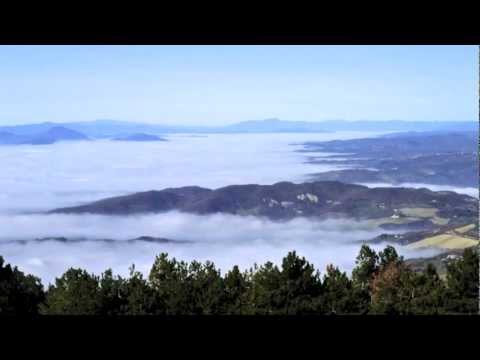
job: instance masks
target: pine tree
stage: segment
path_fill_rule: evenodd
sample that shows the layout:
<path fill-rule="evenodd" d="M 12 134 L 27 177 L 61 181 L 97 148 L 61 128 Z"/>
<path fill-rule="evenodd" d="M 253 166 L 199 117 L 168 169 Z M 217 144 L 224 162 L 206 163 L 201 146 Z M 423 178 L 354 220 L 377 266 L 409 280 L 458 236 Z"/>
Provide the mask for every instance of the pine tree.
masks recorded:
<path fill-rule="evenodd" d="M 281 296 L 279 291 L 281 284 L 281 274 L 279 269 L 272 262 L 268 262 L 258 268 L 255 266 L 251 273 L 252 286 L 250 295 L 250 299 L 252 306 L 252 312 L 256 314 L 260 314 L 264 315 L 281 313 L 285 306 L 285 299 Z"/>
<path fill-rule="evenodd" d="M 224 284 L 219 270 L 216 269 L 214 264 L 208 261 L 204 264 L 194 261 L 190 265 L 188 275 L 186 279 L 186 284 L 188 300 L 190 307 L 190 313 L 195 314 L 209 315 L 210 314 L 219 314 L 223 312 L 223 307 L 225 299 Z"/>
<path fill-rule="evenodd" d="M 135 270 L 135 266 L 133 264 L 130 268 L 130 277 L 122 283 L 122 288 L 120 292 L 125 299 L 125 303 L 122 302 L 122 313 L 129 315 L 140 315 L 163 314 L 164 312 L 162 307 L 159 311 L 159 307 L 158 298 L 155 292 L 143 277 L 142 273 Z"/>
<path fill-rule="evenodd" d="M 163 314 L 171 315 L 180 314 L 191 314 L 192 305 L 188 300 L 187 278 L 189 273 L 188 268 L 188 264 L 182 261 L 178 261 L 174 258 L 171 260 L 168 259 L 168 254 L 163 253 L 156 257 L 156 258 L 149 275 L 149 282 L 156 294 L 156 314 Z"/>
<path fill-rule="evenodd" d="M 387 246 L 384 250 L 379 253 L 379 265 L 377 270 L 373 275 L 370 285 L 371 302 L 370 307 L 370 311 L 377 314 L 408 314 L 412 313 L 412 303 L 415 293 L 412 287 L 413 279 L 415 275 L 405 264 L 402 257 L 398 256 L 396 250 L 391 246 Z"/>
<path fill-rule="evenodd" d="M 454 313 L 479 314 L 479 257 L 477 249 L 469 248 L 464 251 L 463 256 L 458 259 L 454 260 L 447 264 L 447 311 Z"/>
<path fill-rule="evenodd" d="M 224 280 L 225 298 L 224 297 L 225 305 L 224 310 L 226 314 L 230 314 L 235 315 L 248 313 L 248 295 L 249 285 L 248 278 L 246 273 L 241 273 L 237 265 L 235 265 L 232 270 L 228 272 L 225 276 Z"/>
<path fill-rule="evenodd" d="M 114 277 L 111 269 L 107 269 L 101 276 L 99 282 L 99 314 L 104 315 L 119 315 L 123 314 L 127 304 L 127 298 L 124 290 L 125 284 L 125 280 L 118 276 Z"/>
<path fill-rule="evenodd" d="M 321 285 L 319 273 L 314 268 L 304 257 L 299 257 L 294 251 L 289 253 L 282 259 L 282 266 L 280 274 L 280 287 L 278 290 L 278 296 L 281 300 L 281 305 L 285 314 L 306 314 L 315 312 L 319 309 L 315 300 L 321 294 Z"/>
<path fill-rule="evenodd" d="M 362 245 L 359 254 L 356 259 L 356 266 L 352 272 L 352 276 L 354 283 L 363 289 L 368 288 L 370 282 L 373 276 L 378 270 L 378 264 L 379 258 L 375 251 L 367 245 Z"/>
<path fill-rule="evenodd" d="M 17 267 L 13 267 L 9 264 L 4 265 L 4 259 L 0 255 L 0 315 L 37 315 L 39 312 L 39 306 L 43 303 L 45 296 L 40 279 L 31 275 L 25 275 L 23 272 L 19 271 Z"/>
<path fill-rule="evenodd" d="M 46 295 L 46 303 L 42 311 L 47 314 L 91 315 L 100 314 L 99 278 L 94 275 L 88 274 L 85 270 L 70 268 L 59 278 L 55 279 L 55 285 L 50 285 Z"/>
<path fill-rule="evenodd" d="M 326 273 L 323 278 L 322 285 L 323 290 L 322 293 L 322 308 L 325 313 L 330 314 L 341 314 L 356 313 L 360 311 L 354 303 L 352 281 L 350 280 L 345 272 L 341 272 L 338 268 L 332 265 L 328 265 L 326 269 Z"/>
<path fill-rule="evenodd" d="M 352 272 L 352 284 L 353 288 L 352 295 L 352 302 L 356 304 L 356 308 L 360 313 L 365 314 L 369 311 L 371 302 L 371 282 L 374 276 L 378 272 L 379 266 L 379 257 L 376 252 L 367 245 L 362 245 L 362 246 L 356 259 L 356 265 Z"/>
<path fill-rule="evenodd" d="M 441 314 L 445 311 L 444 306 L 446 297 L 445 290 L 446 290 L 444 282 L 440 278 L 435 268 L 432 264 L 428 264 L 424 272 L 422 272 L 415 274 L 411 277 L 410 290 L 412 294 L 412 313 L 417 314 L 426 315 Z"/>

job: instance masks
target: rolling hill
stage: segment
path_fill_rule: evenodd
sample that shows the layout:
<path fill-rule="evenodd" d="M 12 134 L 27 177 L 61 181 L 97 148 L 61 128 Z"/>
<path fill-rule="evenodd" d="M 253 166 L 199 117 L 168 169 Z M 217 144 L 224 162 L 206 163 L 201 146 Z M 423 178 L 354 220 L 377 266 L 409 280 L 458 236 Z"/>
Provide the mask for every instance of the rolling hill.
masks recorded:
<path fill-rule="evenodd" d="M 88 140 L 88 137 L 77 131 L 61 126 L 54 126 L 40 132 L 28 135 L 26 134 L 17 134 L 5 131 L 0 131 L 0 145 L 20 145 L 24 144 L 37 145 L 41 145 L 52 144 L 59 141 L 71 141 Z"/>
<path fill-rule="evenodd" d="M 227 213 L 228 214 L 261 216 L 275 220 L 289 219 L 297 217 L 305 217 L 326 218 L 339 217 L 355 219 L 375 219 L 380 223 L 405 224 L 417 220 L 430 221 L 434 226 L 448 220 L 460 224 L 471 223 L 473 218 L 478 215 L 478 201 L 472 197 L 451 192 L 434 192 L 427 189 L 393 188 L 370 188 L 363 186 L 338 182 L 319 181 L 308 183 L 296 184 L 289 182 L 282 182 L 271 185 L 233 185 L 213 190 L 194 186 L 136 193 L 131 195 L 105 199 L 84 205 L 52 210 L 51 213 L 86 213 L 116 215 L 126 215 L 144 213 L 156 213 L 176 210 L 189 213 L 202 214 Z M 417 216 L 411 213 L 411 209 L 431 209 Z M 401 209 L 408 209 L 410 213 L 403 214 Z"/>

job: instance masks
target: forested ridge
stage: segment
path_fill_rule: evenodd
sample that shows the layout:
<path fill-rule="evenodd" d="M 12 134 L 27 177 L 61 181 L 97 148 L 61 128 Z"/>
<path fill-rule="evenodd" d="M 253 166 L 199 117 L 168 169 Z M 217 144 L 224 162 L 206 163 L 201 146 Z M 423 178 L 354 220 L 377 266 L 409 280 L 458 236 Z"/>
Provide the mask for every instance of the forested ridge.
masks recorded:
<path fill-rule="evenodd" d="M 70 268 L 45 290 L 39 278 L 25 274 L 16 267 L 8 264 L 0 256 L 0 315 L 23 315 L 32 316 L 44 314 L 69 315 L 297 315 L 320 314 L 383 314 L 394 315 L 423 314 L 479 314 L 479 258 L 477 249 L 466 249 L 461 257 L 449 261 L 445 278 L 441 278 L 433 266 L 429 264 L 424 271 L 413 271 L 390 245 L 378 253 L 364 244 L 356 259 L 356 265 L 350 276 L 330 264 L 322 274 L 304 258 L 297 255 L 295 251 L 288 253 L 278 267 L 271 262 L 243 271 L 235 266 L 223 275 L 212 262 L 201 263 L 196 261 L 189 263 L 172 258 L 164 253 L 157 256 L 147 279 L 132 265 L 128 279 L 114 274 L 108 269 L 99 276 L 82 269 Z"/>

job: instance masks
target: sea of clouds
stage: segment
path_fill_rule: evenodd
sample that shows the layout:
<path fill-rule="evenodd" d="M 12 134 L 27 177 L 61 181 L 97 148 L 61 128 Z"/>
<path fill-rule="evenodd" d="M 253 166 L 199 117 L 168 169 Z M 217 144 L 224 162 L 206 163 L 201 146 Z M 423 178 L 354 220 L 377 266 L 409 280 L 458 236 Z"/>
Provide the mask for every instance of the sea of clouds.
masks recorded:
<path fill-rule="evenodd" d="M 168 142 L 125 142 L 104 140 L 80 142 L 63 142 L 42 146 L 0 146 L 0 212 L 38 211 L 84 203 L 107 197 L 154 189 L 195 185 L 210 188 L 215 188 L 235 184 L 270 184 L 280 181 L 302 182 L 310 171 L 319 172 L 342 168 L 337 166 L 306 164 L 305 155 L 292 150 L 301 148 L 300 143 L 307 141 L 319 141 L 335 139 L 347 139 L 372 136 L 377 134 L 357 132 L 340 132 L 334 133 L 300 134 L 215 134 L 204 136 L 194 136 L 182 134 L 168 136 Z"/>
<path fill-rule="evenodd" d="M 54 214 L 48 215 L 16 215 L 0 216 L 0 226 L 3 230 L 0 236 L 0 249 L 3 256 L 10 262 L 17 265 L 24 271 L 40 276 L 46 285 L 70 267 L 82 267 L 98 274 L 109 268 L 124 276 L 128 275 L 128 268 L 133 262 L 137 269 L 147 275 L 156 255 L 166 251 L 170 256 L 185 260 L 212 261 L 224 272 L 238 264 L 242 269 L 249 269 L 254 263 L 263 264 L 268 260 L 281 265 L 281 259 L 290 251 L 295 250 L 315 265 L 322 272 L 328 263 L 333 263 L 345 271 L 350 271 L 363 241 L 388 232 L 371 226 L 368 222 L 341 220 L 314 221 L 303 218 L 298 218 L 284 222 L 275 222 L 256 217 L 219 214 L 201 216 L 176 212 L 161 214 L 133 216 L 73 215 Z M 140 241 L 132 242 L 125 241 L 145 235 L 187 241 L 189 243 L 149 243 Z M 73 239 L 84 238 L 88 241 L 65 243 L 54 241 L 32 241 L 22 242 L 18 240 L 51 237 L 62 236 Z M 431 251 L 418 252 L 414 255 L 435 253 Z M 380 249 L 387 244 L 377 244 L 374 248 Z M 113 242 L 100 241 L 105 238 L 117 240 Z"/>
<path fill-rule="evenodd" d="M 270 260 L 277 263 L 291 250 L 295 250 L 323 270 L 328 263 L 333 263 L 346 271 L 351 271 L 361 242 L 385 232 L 371 227 L 368 223 L 334 220 L 319 222 L 300 218 L 285 222 L 274 222 L 259 218 L 222 215 L 200 216 L 175 212 L 161 214 L 123 217 L 88 215 L 47 215 L 40 213 L 57 207 L 78 205 L 103 198 L 147 190 L 194 185 L 213 188 L 234 184 L 271 184 L 281 181 L 303 182 L 310 173 L 342 169 L 336 165 L 311 164 L 306 161 L 308 153 L 295 152 L 302 142 L 369 137 L 382 134 L 354 132 L 303 134 L 219 134 L 203 136 L 173 135 L 168 137 L 169 142 L 121 142 L 104 140 L 81 142 L 67 142 L 41 146 L 0 146 L 0 255 L 24 271 L 40 276 L 46 284 L 70 267 L 81 267 L 97 274 L 111 267 L 116 273 L 127 275 L 130 264 L 135 263 L 137 269 L 147 274 L 157 253 L 164 252 L 183 260 L 214 261 L 224 272 L 236 264 L 244 268 Z M 185 244 L 166 244 L 123 241 L 140 236 L 150 236 L 193 241 Z M 30 240 L 52 236 L 90 239 L 84 242 L 66 243 L 52 241 L 36 242 Z M 430 255 L 432 251 L 409 253 L 402 249 L 405 255 Z M 95 240 L 101 238 L 118 240 L 111 243 Z"/>

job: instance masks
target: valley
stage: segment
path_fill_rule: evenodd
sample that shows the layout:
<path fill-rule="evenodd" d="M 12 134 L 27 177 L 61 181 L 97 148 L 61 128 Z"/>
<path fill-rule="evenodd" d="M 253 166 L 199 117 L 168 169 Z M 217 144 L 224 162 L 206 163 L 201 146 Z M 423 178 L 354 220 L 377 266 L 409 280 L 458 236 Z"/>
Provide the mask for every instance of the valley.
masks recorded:
<path fill-rule="evenodd" d="M 127 131 L 110 127 L 107 138 L 91 138 L 87 141 L 56 141 L 41 147 L 25 144 L 19 147 L 4 146 L 0 152 L 6 176 L 0 178 L 4 201 L 0 203 L 0 222 L 4 233 L 0 237 L 0 251 L 20 265 L 49 279 L 55 271 L 70 263 L 87 264 L 94 269 L 93 258 L 95 253 L 124 275 L 129 261 L 135 261 L 139 267 L 152 261 L 153 254 L 166 250 L 179 258 L 212 260 L 226 268 L 238 262 L 238 253 L 245 254 L 244 265 L 264 260 L 293 248 L 311 255 L 317 266 L 322 267 L 333 259 L 345 269 L 351 269 L 354 254 L 363 242 L 375 247 L 393 244 L 409 259 L 424 254 L 424 259 L 478 243 L 477 227 L 461 234 L 456 230 L 475 224 L 478 216 L 478 199 L 452 191 L 438 191 L 431 183 L 471 185 L 475 155 L 471 154 L 472 147 L 463 133 L 449 141 L 444 134 L 427 134 L 429 141 L 424 141 L 421 135 L 350 132 L 283 133 L 189 134 L 149 135 L 148 129 L 132 128 Z M 389 186 L 355 184 L 356 180 L 371 181 L 373 177 L 357 178 L 362 171 L 370 171 Z M 405 177 L 388 177 L 387 167 L 402 167 Z M 404 180 L 424 182 L 424 188 L 402 186 Z M 419 160 L 432 166 L 420 169 L 415 165 Z M 274 126 L 277 122 L 264 122 L 262 126 Z M 35 173 L 36 181 L 32 183 L 29 173 Z M 53 256 L 52 250 L 67 257 Z M 434 144 L 438 139 L 443 153 Z M 458 146 L 463 155 L 452 151 Z M 439 176 L 427 175 L 433 170 Z"/>
<path fill-rule="evenodd" d="M 334 164 L 350 167 L 346 169 L 311 174 L 311 178 L 315 180 L 346 181 L 353 183 L 389 183 L 395 185 L 400 185 L 404 183 L 417 183 L 466 187 L 478 187 L 478 132 L 466 132 L 430 133 L 403 133 L 386 135 L 373 139 L 359 139 L 305 144 L 305 149 L 299 151 L 308 152 L 308 161 L 313 164 Z M 314 152 L 336 153 L 331 155 L 315 157 Z"/>

